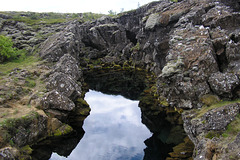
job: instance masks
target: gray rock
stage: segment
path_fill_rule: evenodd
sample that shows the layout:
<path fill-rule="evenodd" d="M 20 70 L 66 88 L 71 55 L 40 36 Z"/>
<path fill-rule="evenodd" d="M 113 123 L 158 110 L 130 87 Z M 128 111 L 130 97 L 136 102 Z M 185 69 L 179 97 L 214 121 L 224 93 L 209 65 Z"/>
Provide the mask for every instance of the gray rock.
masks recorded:
<path fill-rule="evenodd" d="M 217 72 L 219 73 L 215 73 L 210 76 L 208 81 L 211 87 L 211 88 L 217 95 L 228 98 L 232 98 L 233 96 L 233 91 L 239 84 L 240 83 L 238 77 L 236 75 L 229 73 L 223 73 Z"/>
<path fill-rule="evenodd" d="M 81 86 L 79 86 L 77 82 L 70 76 L 66 74 L 58 72 L 53 73 L 55 74 L 50 75 L 50 77 L 47 84 L 47 89 L 51 91 L 51 90 L 55 90 L 60 94 L 74 100 L 76 97 L 80 97 L 81 95 Z"/>
<path fill-rule="evenodd" d="M 224 160 L 226 160 L 230 158 L 231 156 L 231 159 L 240 159 L 240 132 L 239 132 L 236 137 L 234 141 L 228 144 L 227 148 L 224 153 L 224 155 L 223 153 L 219 159 Z"/>
<path fill-rule="evenodd" d="M 60 94 L 58 91 L 54 90 L 52 90 L 52 91 L 46 94 L 42 99 L 40 103 L 41 104 L 41 108 L 44 110 L 52 109 L 62 111 L 73 111 L 75 109 L 75 105 L 70 99 L 65 96 Z"/>
<path fill-rule="evenodd" d="M 235 42 L 231 40 L 226 46 L 226 57 L 229 63 L 228 64 L 228 72 L 232 72 L 238 74 L 240 74 L 240 42 L 236 43 L 233 43 Z"/>
<path fill-rule="evenodd" d="M 145 27 L 145 29 L 152 29 L 156 26 L 160 24 L 160 17 L 161 17 L 159 13 L 154 13 L 156 14 L 151 14 L 147 20 Z"/>
<path fill-rule="evenodd" d="M 232 105 L 228 105 L 214 109 L 204 114 L 201 119 L 202 121 L 206 121 L 208 123 L 204 124 L 203 125 L 203 130 L 208 131 L 212 130 L 223 131 L 230 122 L 233 121 L 238 114 L 240 110 L 240 104 L 230 104 Z"/>
<path fill-rule="evenodd" d="M 82 72 L 78 66 L 78 63 L 74 57 L 73 57 L 69 54 L 65 54 L 64 56 L 60 58 L 59 62 L 55 65 L 53 72 L 52 70 L 53 74 L 55 72 L 60 72 L 70 76 L 75 80 L 76 80 L 76 81 L 80 79 L 81 76 L 82 78 Z"/>
<path fill-rule="evenodd" d="M 212 158 L 214 154 L 213 150 L 214 151 L 216 150 L 216 146 L 215 142 L 209 139 L 201 139 L 199 143 L 198 143 L 196 147 L 195 145 L 196 155 L 194 156 L 194 160 L 201 160 L 212 159 Z"/>
<path fill-rule="evenodd" d="M 57 62 L 63 55 L 68 53 L 72 55 L 73 57 L 78 58 L 79 50 L 80 47 L 78 43 L 77 43 L 79 39 L 81 39 L 78 35 L 77 31 L 75 30 L 76 28 L 77 22 L 72 22 L 74 23 L 69 24 L 63 31 L 55 34 L 50 37 L 41 45 L 41 49 L 39 53 L 40 57 L 41 57 L 48 60 L 49 61 L 53 62 Z"/>
<path fill-rule="evenodd" d="M 193 111 L 183 112 L 182 116 L 184 123 L 184 128 L 186 132 L 195 145 L 195 149 L 198 151 L 194 158 L 198 160 L 205 159 L 209 156 L 206 154 L 208 151 L 208 154 L 213 154 L 211 150 L 209 150 L 209 146 L 213 145 L 217 146 L 217 145 L 214 141 L 214 139 L 210 140 L 205 138 L 207 133 L 210 131 L 210 132 L 221 133 L 226 129 L 227 125 L 233 121 L 239 113 L 240 109 L 240 104 L 238 103 L 235 103 L 231 104 L 216 108 L 208 110 L 207 112 L 202 115 L 197 117 L 197 114 Z M 233 150 L 236 151 L 238 150 Z"/>
<path fill-rule="evenodd" d="M 33 111 L 29 113 L 22 117 L 9 119 L 8 120 L 11 124 L 11 126 L 2 126 L 2 128 L 1 129 L 6 131 L 8 133 L 14 146 L 18 147 L 22 147 L 26 145 L 29 145 L 35 143 L 40 139 L 43 139 L 47 137 L 48 135 L 48 117 L 44 114 L 40 114 L 37 112 L 33 112 Z M 16 154 L 13 154 L 14 158 L 16 157 Z M 5 156 L 3 155 L 2 155 L 3 157 Z M 1 158 L 1 153 L 0 156 Z"/>
<path fill-rule="evenodd" d="M 2 14 L 1 12 L 0 17 L 0 18 L 5 19 L 11 19 L 12 17 L 6 14 Z"/>
<path fill-rule="evenodd" d="M 219 22 L 220 20 L 225 18 L 231 16 L 231 9 L 225 6 L 217 5 L 216 6 L 210 9 L 207 13 L 202 16 L 202 21 L 205 27 L 206 26 L 210 26 L 214 27 L 215 25 L 215 27 L 219 25 Z M 225 28 L 225 25 L 227 24 L 220 24 L 221 28 Z M 227 25 L 229 25 L 228 23 Z"/>
<path fill-rule="evenodd" d="M 12 160 L 16 159 L 19 155 L 20 154 L 18 150 L 15 148 L 10 147 L 6 147 L 1 149 L 0 150 L 0 159 L 5 160 Z"/>

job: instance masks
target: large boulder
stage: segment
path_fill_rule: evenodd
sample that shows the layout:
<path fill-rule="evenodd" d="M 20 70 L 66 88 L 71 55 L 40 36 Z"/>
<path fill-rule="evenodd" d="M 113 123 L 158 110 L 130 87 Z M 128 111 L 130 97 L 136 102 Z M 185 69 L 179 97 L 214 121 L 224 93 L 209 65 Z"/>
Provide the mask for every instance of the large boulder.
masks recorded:
<path fill-rule="evenodd" d="M 12 160 L 19 156 L 20 154 L 20 152 L 15 148 L 10 147 L 7 147 L 0 149 L 0 159 L 7 160 Z"/>
<path fill-rule="evenodd" d="M 209 93 L 210 91 L 209 85 L 207 84 L 208 76 L 218 71 L 218 64 L 214 56 L 214 49 L 212 45 L 208 29 L 203 26 L 195 26 L 189 25 L 185 28 L 176 28 L 171 36 L 170 42 L 168 53 L 166 57 L 167 62 L 158 78 L 158 86 L 160 95 L 167 98 L 171 105 L 183 108 L 197 108 L 202 107 L 198 100 L 201 96 Z"/>
<path fill-rule="evenodd" d="M 53 74 L 51 74 L 49 79 L 47 83 L 47 89 L 51 91 L 51 90 L 55 90 L 60 94 L 67 97 L 72 99 L 72 100 L 76 99 L 76 98 L 81 96 L 82 91 L 81 90 L 81 86 L 79 86 L 77 82 L 70 76 L 66 74 L 57 72 Z"/>
<path fill-rule="evenodd" d="M 240 75 L 240 35 L 239 33 L 237 34 L 233 34 L 232 37 L 232 41 L 228 42 L 228 44 L 226 46 L 226 57 L 228 61 L 228 72 L 232 72 Z"/>
<path fill-rule="evenodd" d="M 237 76 L 233 74 L 229 73 L 225 73 L 217 72 L 219 73 L 215 73 L 210 76 L 208 81 L 212 90 L 218 95 L 224 97 L 228 98 L 232 98 L 233 96 L 233 92 L 236 87 L 239 86 L 240 82 Z"/>
<path fill-rule="evenodd" d="M 80 68 L 78 67 L 78 63 L 76 59 L 72 56 L 69 54 L 65 54 L 61 57 L 57 57 L 60 58 L 58 62 L 53 67 L 53 69 L 49 74 L 46 84 L 46 88 L 47 88 L 49 92 L 45 94 L 41 100 L 40 104 L 42 109 L 49 114 L 54 117 L 64 122 L 68 121 L 68 118 L 71 113 L 71 112 L 75 111 L 78 106 L 75 105 L 75 103 L 78 99 L 82 97 L 82 86 L 80 81 L 82 81 L 82 72 Z"/>
<path fill-rule="evenodd" d="M 44 110 L 53 109 L 61 111 L 68 111 L 66 112 L 73 111 L 75 109 L 75 105 L 70 99 L 65 96 L 60 94 L 58 91 L 54 90 L 52 90 L 52 91 L 48 93 L 42 98 L 41 103 L 41 108 Z"/>
<path fill-rule="evenodd" d="M 78 33 L 77 32 L 76 27 L 78 23 L 79 22 L 72 22 L 74 23 L 70 23 L 62 32 L 59 32 L 53 35 L 46 40 L 40 47 L 40 49 L 41 49 L 39 53 L 40 57 L 41 57 L 51 62 L 57 62 L 63 55 L 67 53 L 71 54 L 74 58 L 78 58 L 79 51 L 80 45 L 79 47 L 79 42 L 80 38 Z"/>
<path fill-rule="evenodd" d="M 218 155 L 218 159 L 224 159 L 225 155 L 230 155 L 239 151 L 239 146 L 235 143 L 240 140 L 238 136 L 233 142 L 225 139 L 221 135 L 232 121 L 236 120 L 239 114 L 240 110 L 240 103 L 234 103 L 228 105 L 217 107 L 213 109 L 209 109 L 204 112 L 200 111 L 195 112 L 193 111 L 184 112 L 182 116 L 184 123 L 184 128 L 190 139 L 194 142 L 195 146 L 196 153 L 194 156 L 194 160 L 201 160 L 211 158 L 213 157 L 216 151 L 220 152 L 227 151 L 223 155 L 222 153 Z M 235 133 L 238 134 L 240 133 Z"/>
<path fill-rule="evenodd" d="M 39 139 L 43 139 L 47 137 L 48 135 L 48 118 L 44 113 L 33 111 L 22 117 L 13 119 L 8 119 L 1 127 L 1 135 L 10 136 L 5 138 L 12 142 L 12 145 L 20 147 L 27 145 L 36 143 Z"/>
<path fill-rule="evenodd" d="M 75 80 L 77 81 L 78 80 L 82 77 L 82 72 L 79 67 L 78 64 L 77 60 L 69 54 L 66 54 L 62 57 L 61 57 L 57 64 L 54 67 L 54 71 L 53 69 L 52 73 L 59 72 L 70 76 Z"/>

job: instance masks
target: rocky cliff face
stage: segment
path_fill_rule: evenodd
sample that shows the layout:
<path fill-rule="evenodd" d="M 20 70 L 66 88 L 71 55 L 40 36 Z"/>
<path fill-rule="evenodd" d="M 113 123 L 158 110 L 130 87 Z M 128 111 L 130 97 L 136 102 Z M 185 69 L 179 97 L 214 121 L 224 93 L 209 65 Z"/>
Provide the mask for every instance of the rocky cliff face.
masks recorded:
<path fill-rule="evenodd" d="M 240 62 L 239 55 L 239 30 L 240 20 L 239 5 L 239 1 L 220 1 L 208 0 L 204 1 L 192 0 L 175 3 L 167 1 L 154 2 L 144 6 L 134 11 L 122 14 L 115 18 L 107 17 L 103 17 L 93 22 L 80 25 L 76 22 L 70 25 L 62 32 L 50 38 L 44 43 L 43 48 L 40 52 L 40 56 L 51 61 L 56 61 L 67 52 L 80 61 L 80 65 L 85 64 L 87 59 L 99 59 L 105 63 L 111 63 L 122 64 L 126 61 L 133 61 L 135 66 L 146 69 L 155 73 L 158 78 L 157 86 L 159 96 L 165 98 L 171 107 L 180 108 L 188 110 L 183 115 L 185 129 L 187 133 L 196 146 L 194 159 L 210 159 L 214 157 L 218 159 L 223 159 L 227 156 L 221 155 L 230 147 L 224 147 L 215 143 L 222 138 L 221 134 L 225 131 L 228 125 L 234 121 L 239 114 L 239 106 L 237 101 L 230 105 L 215 108 L 207 107 L 220 101 L 231 101 L 240 97 L 239 78 L 239 66 Z M 219 137 L 213 136 L 215 139 L 206 138 L 209 131 L 219 134 Z M 199 117 L 195 113 L 202 109 L 208 110 Z M 235 153 L 237 147 L 234 144 L 235 148 L 231 148 L 231 153 Z M 233 154 L 232 157 L 238 157 L 238 154 Z M 209 104 L 207 100 L 214 101 Z M 200 126 L 200 122 L 205 123 Z"/>
<path fill-rule="evenodd" d="M 129 63 L 131 67 L 139 67 L 155 74 L 157 78 L 156 92 L 159 101 L 167 101 L 170 107 L 174 108 L 182 113 L 185 131 L 195 145 L 194 159 L 239 159 L 239 114 L 240 82 L 240 11 L 240 1 L 210 0 L 186 0 L 176 3 L 166 0 L 162 0 L 145 5 L 133 11 L 123 13 L 114 18 L 106 16 L 91 22 L 81 23 L 77 21 L 70 22 L 63 30 L 51 36 L 40 45 L 39 56 L 48 61 L 56 63 L 48 77 L 47 92 L 41 102 L 41 106 L 43 110 L 62 121 L 67 121 L 68 117 L 72 117 L 72 110 L 78 115 L 88 108 L 79 108 L 77 104 L 82 93 L 82 83 L 78 81 L 82 76 L 81 70 L 77 66 L 86 67 L 91 60 L 98 64 L 115 64 L 123 66 Z M 163 103 L 159 103 L 158 107 L 164 107 Z M 236 124 L 235 129 L 230 129 L 233 124 Z"/>
<path fill-rule="evenodd" d="M 29 146 L 34 144 L 39 141 L 51 137 L 59 137 L 73 133 L 73 127 L 82 126 L 83 121 L 89 113 L 90 109 L 87 103 L 82 99 L 84 95 L 82 88 L 82 73 L 75 58 L 66 54 L 60 58 L 58 63 L 54 64 L 47 63 L 43 61 L 39 61 L 33 57 L 23 62 L 28 64 L 21 64 L 12 62 L 8 64 L 1 66 L 0 95 L 0 149 L 0 159 L 30 159 L 30 155 L 32 150 Z M 32 24 L 21 22 L 5 14 L 0 13 L 0 33 L 11 38 L 17 48 L 26 50 L 30 55 L 37 51 L 40 44 L 46 40 L 48 36 L 58 32 L 67 26 L 68 22 L 60 23 L 55 23 L 50 25 L 43 22 Z"/>

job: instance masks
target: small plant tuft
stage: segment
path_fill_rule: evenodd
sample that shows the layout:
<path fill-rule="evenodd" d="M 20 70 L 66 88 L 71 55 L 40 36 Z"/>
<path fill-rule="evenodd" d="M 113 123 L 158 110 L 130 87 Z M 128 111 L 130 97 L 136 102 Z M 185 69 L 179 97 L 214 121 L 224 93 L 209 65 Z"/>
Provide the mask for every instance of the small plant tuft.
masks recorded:
<path fill-rule="evenodd" d="M 13 43 L 11 39 L 8 37 L 1 35 L 0 36 L 0 62 L 5 62 L 11 60 L 16 59 L 21 55 L 21 51 L 14 47 L 13 48 Z"/>
<path fill-rule="evenodd" d="M 10 145 L 13 146 L 14 146 L 14 143 L 12 139 L 10 139 L 9 142 Z"/>
<path fill-rule="evenodd" d="M 138 42 L 135 46 L 131 48 L 131 51 L 136 52 L 140 50 L 140 43 Z"/>
<path fill-rule="evenodd" d="M 219 133 L 218 133 L 214 131 L 209 131 L 205 136 L 205 138 L 211 139 L 215 137 L 219 137 L 220 136 Z"/>

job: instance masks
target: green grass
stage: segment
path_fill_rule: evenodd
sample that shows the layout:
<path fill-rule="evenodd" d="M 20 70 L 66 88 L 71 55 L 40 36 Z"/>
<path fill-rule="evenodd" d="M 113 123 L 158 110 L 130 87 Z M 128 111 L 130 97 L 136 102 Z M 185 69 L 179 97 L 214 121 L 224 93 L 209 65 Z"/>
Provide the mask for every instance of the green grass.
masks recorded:
<path fill-rule="evenodd" d="M 212 105 L 212 107 L 216 108 L 221 107 L 227 105 L 236 103 L 240 103 L 240 99 L 235 99 L 237 100 L 229 101 L 222 101 L 218 103 Z"/>
<path fill-rule="evenodd" d="M 5 112 L 1 114 L 1 117 L 4 117 L 8 115 L 8 114 L 10 114 Z"/>
<path fill-rule="evenodd" d="M 26 24 L 34 26 L 34 25 L 47 24 L 57 24 L 67 22 L 67 21 L 78 20 L 82 22 L 90 21 L 94 20 L 103 16 L 105 14 L 98 14 L 89 12 L 78 14 L 80 13 L 58 13 L 50 12 L 46 13 L 28 12 L 0 12 L 0 13 L 8 15 L 12 17 L 11 19 L 8 19 L 8 21 L 12 21 L 12 20 L 26 23 Z"/>
<path fill-rule="evenodd" d="M 20 58 L 20 59 L 9 62 L 8 62 L 1 64 L 0 65 L 0 72 L 2 72 L 4 74 L 11 73 L 9 72 L 15 68 L 19 68 L 23 69 L 28 66 L 35 64 L 39 61 L 39 58 L 38 58 L 34 56 L 29 56 L 25 58 Z"/>
<path fill-rule="evenodd" d="M 67 19 L 40 19 L 34 20 L 36 19 L 31 19 L 24 17 L 20 17 L 22 18 L 9 19 L 9 21 L 12 20 L 25 23 L 29 25 L 33 25 L 46 24 L 57 24 L 65 22 L 67 22 Z"/>
<path fill-rule="evenodd" d="M 14 146 L 14 143 L 12 139 L 10 139 L 9 142 L 10 145 L 13 146 Z"/>
<path fill-rule="evenodd" d="M 26 78 L 25 86 L 30 88 L 34 88 L 36 85 L 36 84 L 35 80 L 34 80 L 30 78 Z"/>
<path fill-rule="evenodd" d="M 230 137 L 234 138 L 240 131 L 240 114 L 238 114 L 235 119 L 234 121 L 233 121 L 229 124 L 228 125 L 226 131 L 221 135 L 226 138 L 229 137 Z"/>
<path fill-rule="evenodd" d="M 13 114 L 14 114 L 14 115 L 20 112 L 19 111 L 18 108 L 17 110 L 16 108 Z"/>
<path fill-rule="evenodd" d="M 196 118 L 198 118 L 202 116 L 207 112 L 210 110 L 221 107 L 227 105 L 236 103 L 240 103 L 240 99 L 236 99 L 238 100 L 228 101 L 221 101 L 218 103 L 212 105 L 208 107 L 209 106 L 204 106 L 202 109 L 197 112 L 198 114 Z"/>
<path fill-rule="evenodd" d="M 209 131 L 205 136 L 205 138 L 211 139 L 215 137 L 219 137 L 220 135 L 220 134 L 214 131 Z"/>

